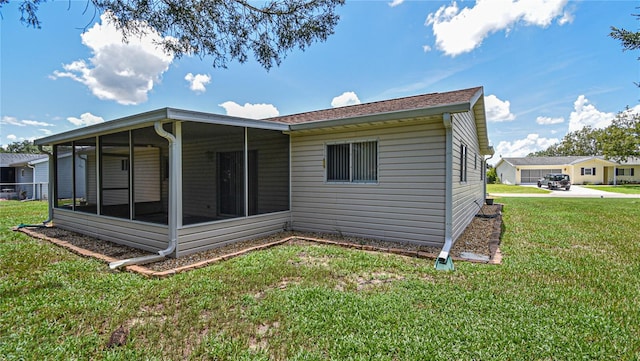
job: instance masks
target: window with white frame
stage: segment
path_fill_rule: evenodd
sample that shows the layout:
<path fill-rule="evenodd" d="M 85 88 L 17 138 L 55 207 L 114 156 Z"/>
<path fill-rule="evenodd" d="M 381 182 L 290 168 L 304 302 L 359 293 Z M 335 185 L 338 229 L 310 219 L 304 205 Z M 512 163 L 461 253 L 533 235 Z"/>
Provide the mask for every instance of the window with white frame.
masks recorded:
<path fill-rule="evenodd" d="M 616 176 L 634 176 L 634 168 L 616 168 L 615 173 L 616 171 Z"/>
<path fill-rule="evenodd" d="M 467 147 L 465 144 L 461 144 L 460 147 L 460 182 L 466 182 L 467 180 Z"/>
<path fill-rule="evenodd" d="M 362 141 L 360 142 L 352 142 L 332 144 L 327 144 L 326 149 L 326 178 L 327 182 L 376 183 L 378 179 L 378 156 L 377 141 Z"/>
<path fill-rule="evenodd" d="M 585 167 L 581 168 L 581 175 L 583 176 L 587 175 L 591 176 L 591 175 L 595 176 L 596 174 L 596 168 L 583 168 Z"/>

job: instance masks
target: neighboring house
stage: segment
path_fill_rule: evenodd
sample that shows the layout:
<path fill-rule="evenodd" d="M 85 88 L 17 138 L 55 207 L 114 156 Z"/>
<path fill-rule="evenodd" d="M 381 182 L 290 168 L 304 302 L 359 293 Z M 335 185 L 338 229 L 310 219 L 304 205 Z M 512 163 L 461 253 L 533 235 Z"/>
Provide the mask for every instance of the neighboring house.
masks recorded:
<path fill-rule="evenodd" d="M 7 153 L 0 153 L 0 198 L 5 199 L 46 199 L 46 184 L 48 181 L 48 174 L 45 174 L 43 179 L 36 177 L 36 166 L 33 165 L 43 161 L 46 163 L 48 159 L 47 155 L 41 154 Z"/>
<path fill-rule="evenodd" d="M 496 165 L 496 172 L 502 184 L 534 184 L 547 173 L 562 173 L 571 175 L 572 184 L 605 184 L 640 183 L 640 159 L 632 158 L 620 164 L 600 156 L 568 156 L 566 157 L 540 157 L 502 158 Z"/>
<path fill-rule="evenodd" d="M 299 231 L 325 232 L 441 247 L 447 251 L 473 218 L 485 200 L 485 155 L 494 154 L 487 137 L 483 89 L 479 87 L 449 92 L 429 94 L 258 120 L 166 108 L 90 126 L 36 140 L 36 144 L 53 146 L 54 171 L 52 175 L 51 215 L 57 227 L 76 231 L 103 239 L 175 257 L 288 229 Z M 62 158 L 71 152 L 85 161 L 86 182 Z M 70 197 L 60 194 L 66 186 L 77 193 Z M 87 197 L 77 197 L 82 186 Z"/>

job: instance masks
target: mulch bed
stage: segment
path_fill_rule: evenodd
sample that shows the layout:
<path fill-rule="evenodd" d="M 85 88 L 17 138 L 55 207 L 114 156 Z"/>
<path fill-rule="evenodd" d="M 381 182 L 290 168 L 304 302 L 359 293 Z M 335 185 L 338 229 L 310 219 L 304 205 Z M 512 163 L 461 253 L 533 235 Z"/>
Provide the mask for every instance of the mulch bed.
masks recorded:
<path fill-rule="evenodd" d="M 385 252 L 406 256 L 428 259 L 436 259 L 441 249 L 408 243 L 382 241 L 356 237 L 340 236 L 333 234 L 321 234 L 294 232 L 281 232 L 271 236 L 237 243 L 176 258 L 167 258 L 150 264 L 126 266 L 126 270 L 152 277 L 162 277 L 202 267 L 251 252 L 287 243 L 292 244 L 307 242 L 345 247 L 368 251 Z M 502 204 L 484 205 L 456 242 L 450 253 L 452 259 L 481 263 L 500 264 L 502 259 L 499 247 L 502 222 Z M 95 258 L 109 262 L 155 254 L 149 252 L 53 227 L 42 228 L 23 228 L 19 230 L 35 238 L 42 239 L 66 248 L 79 255 Z M 464 257 L 471 254 L 475 257 Z"/>

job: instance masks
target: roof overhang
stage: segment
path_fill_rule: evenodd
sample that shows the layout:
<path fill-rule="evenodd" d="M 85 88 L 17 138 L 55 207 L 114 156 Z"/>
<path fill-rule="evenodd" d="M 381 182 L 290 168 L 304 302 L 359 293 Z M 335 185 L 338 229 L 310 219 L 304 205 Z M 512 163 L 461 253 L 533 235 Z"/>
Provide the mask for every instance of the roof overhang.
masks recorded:
<path fill-rule="evenodd" d="M 395 120 L 402 119 L 427 117 L 445 113 L 456 113 L 469 111 L 470 107 L 470 102 L 458 103 L 426 108 L 406 110 L 371 114 L 360 116 L 335 119 L 322 120 L 293 124 L 289 125 L 290 131 L 296 131 L 318 129 L 362 124 Z"/>
<path fill-rule="evenodd" d="M 35 140 L 33 144 L 40 145 L 48 145 L 116 132 L 124 130 L 135 129 L 150 126 L 156 122 L 185 121 L 191 121 L 215 124 L 254 128 L 272 130 L 285 131 L 290 128 L 285 124 L 267 121 L 251 119 L 208 113 L 169 108 L 164 108 L 155 110 L 109 121 L 42 138 Z"/>

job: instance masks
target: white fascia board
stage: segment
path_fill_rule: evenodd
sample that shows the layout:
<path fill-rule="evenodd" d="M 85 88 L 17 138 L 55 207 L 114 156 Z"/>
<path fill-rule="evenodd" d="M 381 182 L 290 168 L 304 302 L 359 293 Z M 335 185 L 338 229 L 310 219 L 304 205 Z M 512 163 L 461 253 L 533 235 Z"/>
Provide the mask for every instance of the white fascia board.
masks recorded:
<path fill-rule="evenodd" d="M 192 121 L 216 124 L 272 130 L 276 130 L 285 131 L 289 129 L 288 125 L 274 122 L 242 118 L 216 114 L 169 108 L 163 108 L 97 124 L 50 136 L 38 139 L 33 142 L 37 145 L 49 145 L 74 140 L 125 130 L 138 128 L 146 126 L 151 126 L 158 121 Z"/>
<path fill-rule="evenodd" d="M 89 137 L 121 130 L 124 129 L 134 128 L 143 124 L 148 123 L 152 124 L 153 122 L 163 120 L 167 118 L 167 112 L 168 108 L 165 108 L 126 117 L 93 125 L 46 137 L 34 140 L 34 144 L 39 145 L 47 145 Z"/>
<path fill-rule="evenodd" d="M 186 121 L 192 121 L 223 125 L 227 125 L 243 127 L 254 128 L 269 130 L 276 130 L 285 131 L 289 130 L 289 126 L 286 124 L 269 121 L 244 118 L 217 114 L 168 108 L 167 111 L 167 118 L 171 120 Z"/>

